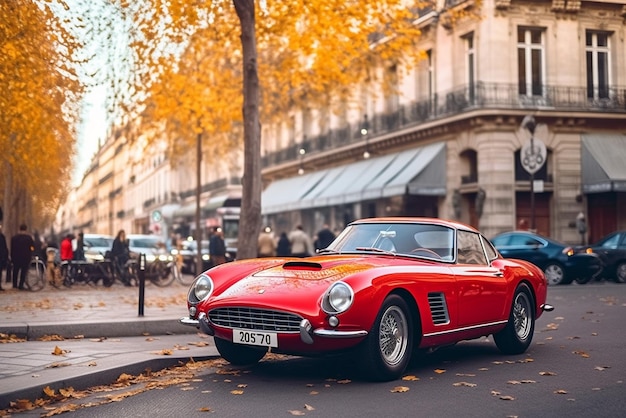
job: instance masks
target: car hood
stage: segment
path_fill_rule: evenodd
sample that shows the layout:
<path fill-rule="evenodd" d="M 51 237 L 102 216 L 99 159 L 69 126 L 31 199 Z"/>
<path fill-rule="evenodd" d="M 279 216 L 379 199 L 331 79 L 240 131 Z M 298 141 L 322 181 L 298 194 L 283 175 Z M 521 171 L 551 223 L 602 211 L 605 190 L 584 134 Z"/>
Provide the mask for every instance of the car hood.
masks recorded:
<path fill-rule="evenodd" d="M 298 295 L 322 295 L 331 283 L 340 280 L 346 280 L 360 275 L 364 281 L 369 281 L 367 274 L 362 274 L 372 269 L 404 264 L 418 265 L 420 261 L 402 259 L 393 257 L 386 257 L 367 255 L 343 256 L 324 256 L 310 257 L 306 259 L 286 259 L 279 264 L 270 264 L 265 268 L 256 271 L 235 282 L 216 294 L 216 299 L 227 299 L 236 298 L 238 302 L 246 301 L 251 302 L 260 298 L 267 302 L 270 296 L 275 296 L 280 299 L 290 299 Z"/>

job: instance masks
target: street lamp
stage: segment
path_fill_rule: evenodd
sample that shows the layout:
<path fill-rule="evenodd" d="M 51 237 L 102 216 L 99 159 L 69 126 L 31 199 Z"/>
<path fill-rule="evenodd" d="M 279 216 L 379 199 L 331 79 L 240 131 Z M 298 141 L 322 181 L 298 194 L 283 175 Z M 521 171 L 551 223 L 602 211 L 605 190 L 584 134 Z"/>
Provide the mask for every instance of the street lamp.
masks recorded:
<path fill-rule="evenodd" d="M 363 153 L 363 158 L 367 160 L 370 156 L 370 155 L 368 147 L 368 139 L 369 125 L 368 118 L 367 114 L 365 114 L 363 124 L 360 130 L 360 133 L 363 138 L 364 136 L 365 144 L 365 149 Z"/>
<path fill-rule="evenodd" d="M 545 162 L 547 154 L 545 144 L 540 140 L 535 138 L 535 132 L 537 125 L 535 119 L 532 115 L 528 115 L 522 120 L 521 127 L 530 133 L 530 138 L 529 145 L 525 145 L 522 149 L 520 155 L 521 162 L 523 167 L 530 175 L 531 218 L 530 229 L 536 232 L 535 213 L 534 179 L 536 171 L 539 171 Z"/>
<path fill-rule="evenodd" d="M 300 148 L 299 150 L 300 160 L 300 165 L 298 170 L 298 174 L 301 175 L 303 175 L 304 174 L 303 161 L 306 151 L 304 148 Z"/>

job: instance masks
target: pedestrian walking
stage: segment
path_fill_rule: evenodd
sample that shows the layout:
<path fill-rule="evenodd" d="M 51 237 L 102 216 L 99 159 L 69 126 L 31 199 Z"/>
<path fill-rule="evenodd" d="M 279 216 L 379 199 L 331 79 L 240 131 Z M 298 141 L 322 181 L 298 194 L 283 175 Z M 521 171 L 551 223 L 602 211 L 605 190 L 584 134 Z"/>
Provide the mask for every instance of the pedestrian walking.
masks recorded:
<path fill-rule="evenodd" d="M 258 257 L 271 257 L 276 256 L 276 247 L 277 245 L 272 233 L 270 227 L 265 227 L 260 234 L 258 240 Z"/>
<path fill-rule="evenodd" d="M 86 260 L 85 256 L 84 247 L 84 234 L 81 230 L 77 236 L 75 246 L 73 257 L 74 260 L 82 261 Z"/>
<path fill-rule="evenodd" d="M 71 234 L 67 234 L 61 242 L 60 249 L 60 256 L 62 262 L 68 262 L 74 258 L 74 253 L 72 245 L 72 241 L 74 238 L 73 234 L 69 233 Z"/>
<path fill-rule="evenodd" d="M 279 237 L 277 244 L 276 252 L 277 256 L 282 257 L 287 257 L 291 256 L 291 244 L 289 240 L 286 232 L 282 232 Z"/>
<path fill-rule="evenodd" d="M 27 272 L 29 268 L 34 249 L 34 241 L 31 235 L 27 231 L 27 226 L 24 224 L 20 224 L 18 233 L 11 238 L 10 256 L 13 267 L 12 276 L 13 288 L 17 288 L 20 290 L 26 290 L 24 286 Z M 19 284 L 18 281 L 18 274 L 19 276 Z"/>
<path fill-rule="evenodd" d="M 220 227 L 216 227 L 214 231 L 209 240 L 209 251 L 212 267 L 226 262 L 226 251 L 225 244 L 223 236 L 223 232 Z"/>
<path fill-rule="evenodd" d="M 313 247 L 311 239 L 307 233 L 303 229 L 302 225 L 298 225 L 294 230 L 290 232 L 289 236 L 289 240 L 291 244 L 291 251 L 293 256 L 298 257 L 306 257 L 311 255 L 313 251 Z"/>
<path fill-rule="evenodd" d="M 326 223 L 321 230 L 317 234 L 317 238 L 315 242 L 315 246 L 316 252 L 329 246 L 335 238 L 335 235 L 330 228 Z"/>
<path fill-rule="evenodd" d="M 2 284 L 2 278 L 3 272 L 8 268 L 9 258 L 9 253 L 7 244 L 5 236 L 2 231 L 2 227 L 0 224 L 0 291 L 3 291 Z M 9 274 L 7 269 L 7 283 L 9 279 L 8 274 Z"/>

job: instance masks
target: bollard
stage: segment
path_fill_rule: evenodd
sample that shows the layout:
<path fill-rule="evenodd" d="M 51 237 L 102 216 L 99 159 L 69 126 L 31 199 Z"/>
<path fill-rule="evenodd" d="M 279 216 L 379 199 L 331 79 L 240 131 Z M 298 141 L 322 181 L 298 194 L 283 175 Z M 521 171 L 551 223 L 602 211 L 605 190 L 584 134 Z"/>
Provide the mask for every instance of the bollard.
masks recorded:
<path fill-rule="evenodd" d="M 139 291 L 138 312 L 138 316 L 143 317 L 144 315 L 145 284 L 146 264 L 146 257 L 144 253 L 141 253 L 139 259 L 139 268 L 138 272 L 139 286 Z"/>

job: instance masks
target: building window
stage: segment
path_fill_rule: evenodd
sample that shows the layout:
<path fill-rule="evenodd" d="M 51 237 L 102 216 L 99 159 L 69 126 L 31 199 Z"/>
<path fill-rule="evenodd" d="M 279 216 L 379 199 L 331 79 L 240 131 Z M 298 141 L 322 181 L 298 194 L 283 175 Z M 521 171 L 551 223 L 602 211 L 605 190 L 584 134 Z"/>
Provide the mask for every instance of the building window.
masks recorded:
<path fill-rule="evenodd" d="M 543 96 L 543 87 L 545 75 L 544 60 L 545 53 L 544 48 L 544 33 L 543 29 L 537 28 L 528 28 L 520 27 L 518 30 L 518 63 L 519 85 L 519 94 L 527 96 Z"/>
<path fill-rule="evenodd" d="M 587 78 L 587 96 L 591 99 L 604 99 L 609 97 L 610 67 L 609 59 L 610 43 L 610 38 L 608 33 L 595 32 L 591 31 L 586 31 L 586 56 Z"/>
<path fill-rule="evenodd" d="M 468 88 L 469 99 L 470 103 L 474 103 L 475 93 L 475 57 L 474 40 L 474 36 L 473 32 L 464 36 L 465 49 L 466 81 Z"/>

